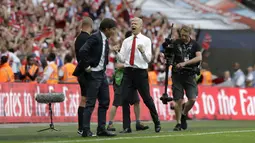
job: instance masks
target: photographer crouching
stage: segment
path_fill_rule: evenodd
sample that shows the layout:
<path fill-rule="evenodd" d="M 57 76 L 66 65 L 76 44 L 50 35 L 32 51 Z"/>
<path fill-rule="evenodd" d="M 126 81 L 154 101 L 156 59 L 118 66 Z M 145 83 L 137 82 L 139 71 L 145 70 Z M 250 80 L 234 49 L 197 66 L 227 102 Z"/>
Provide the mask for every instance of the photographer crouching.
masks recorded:
<path fill-rule="evenodd" d="M 163 43 L 164 53 L 167 63 L 167 65 L 173 65 L 172 72 L 172 82 L 173 82 L 172 86 L 173 100 L 175 101 L 175 105 L 174 109 L 175 111 L 177 124 L 173 130 L 175 131 L 179 131 L 187 129 L 187 115 L 190 110 L 193 106 L 196 100 L 198 94 L 198 90 L 196 80 L 196 74 L 199 74 L 199 66 L 202 59 L 201 48 L 196 41 L 190 38 L 191 33 L 192 29 L 187 26 L 182 26 L 179 32 L 179 39 L 174 40 L 168 39 Z M 171 101 L 171 98 L 164 95 L 160 98 L 165 105 L 167 102 Z M 184 89 L 188 100 L 182 107 L 184 94 Z"/>

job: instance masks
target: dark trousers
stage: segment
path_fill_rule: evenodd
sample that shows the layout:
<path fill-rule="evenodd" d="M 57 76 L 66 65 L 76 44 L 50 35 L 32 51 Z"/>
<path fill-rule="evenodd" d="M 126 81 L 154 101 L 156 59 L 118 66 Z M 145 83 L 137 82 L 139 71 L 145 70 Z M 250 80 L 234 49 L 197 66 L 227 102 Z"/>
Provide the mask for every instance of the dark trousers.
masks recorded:
<path fill-rule="evenodd" d="M 123 98 L 122 102 L 123 116 L 123 129 L 130 128 L 131 119 L 130 118 L 130 111 L 129 100 L 127 99 L 134 98 L 130 96 L 134 96 L 133 92 L 134 90 L 138 90 L 143 100 L 143 101 L 148 108 L 150 112 L 152 118 L 155 125 L 159 125 L 160 123 L 156 109 L 152 98 L 150 95 L 150 90 L 148 80 L 148 74 L 147 70 L 143 69 L 127 68 L 125 68 L 123 78 L 123 87 L 122 92 Z"/>
<path fill-rule="evenodd" d="M 86 73 L 85 77 L 86 79 L 86 104 L 84 111 L 83 121 L 83 130 L 90 130 L 90 124 L 91 116 L 95 106 L 96 100 L 97 98 L 99 103 L 98 110 L 98 126 L 97 130 L 99 131 L 101 130 L 105 130 L 106 120 L 106 113 L 109 107 L 109 101 L 110 103 L 109 94 L 109 88 L 107 79 L 104 71 L 94 72 L 93 71 L 89 73 Z"/>
<path fill-rule="evenodd" d="M 86 79 L 84 73 L 80 74 L 82 75 L 79 75 L 77 79 L 78 79 L 78 82 L 80 86 L 81 92 L 81 96 L 84 96 L 85 98 L 86 94 Z"/>

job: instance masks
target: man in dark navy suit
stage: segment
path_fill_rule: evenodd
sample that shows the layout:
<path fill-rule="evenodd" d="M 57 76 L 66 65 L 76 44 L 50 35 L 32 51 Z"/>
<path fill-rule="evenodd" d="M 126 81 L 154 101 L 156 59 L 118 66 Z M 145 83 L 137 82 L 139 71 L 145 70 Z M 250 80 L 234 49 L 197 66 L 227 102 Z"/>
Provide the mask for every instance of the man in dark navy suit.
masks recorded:
<path fill-rule="evenodd" d="M 116 22 L 113 20 L 108 18 L 104 18 L 100 24 L 99 31 L 91 35 L 86 42 L 79 51 L 79 57 L 81 58 L 77 67 L 73 74 L 79 76 L 80 74 L 84 74 L 86 81 L 86 103 L 84 111 L 83 122 L 83 132 L 82 136 L 85 137 L 92 136 L 92 133 L 90 129 L 90 125 L 91 115 L 95 106 L 96 100 L 97 98 L 99 103 L 98 110 L 98 119 L 97 136 L 115 136 L 115 134 L 109 131 L 107 131 L 105 127 L 106 123 L 106 113 L 108 109 L 110 100 L 109 97 L 109 88 L 105 72 L 108 61 L 109 47 L 107 39 L 115 33 L 116 29 Z"/>

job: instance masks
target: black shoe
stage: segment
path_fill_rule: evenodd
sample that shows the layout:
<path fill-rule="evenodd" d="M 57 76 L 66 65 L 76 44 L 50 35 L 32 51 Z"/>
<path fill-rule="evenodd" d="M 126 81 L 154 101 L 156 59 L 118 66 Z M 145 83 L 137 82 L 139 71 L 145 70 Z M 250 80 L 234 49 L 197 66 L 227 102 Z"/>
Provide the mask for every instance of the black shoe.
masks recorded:
<path fill-rule="evenodd" d="M 84 131 L 79 129 L 77 132 L 78 134 L 82 136 L 83 132 Z"/>
<path fill-rule="evenodd" d="M 111 125 L 108 125 L 107 128 L 108 131 L 116 131 L 116 127 L 115 129 L 112 123 Z"/>
<path fill-rule="evenodd" d="M 161 127 L 160 124 L 156 124 L 158 125 L 155 125 L 155 132 L 158 133 L 161 131 Z"/>
<path fill-rule="evenodd" d="M 136 131 L 145 130 L 149 129 L 149 126 L 146 126 L 141 123 L 137 123 L 139 124 L 136 124 Z"/>
<path fill-rule="evenodd" d="M 119 133 L 131 133 L 132 132 L 131 128 L 127 128 L 122 131 Z"/>
<path fill-rule="evenodd" d="M 177 124 L 173 130 L 174 131 L 181 131 L 181 124 Z"/>
<path fill-rule="evenodd" d="M 93 135 L 93 133 L 89 130 L 83 130 L 82 137 L 92 137 Z"/>
<path fill-rule="evenodd" d="M 108 136 L 108 137 L 112 136 L 116 136 L 117 135 L 109 131 L 105 130 L 99 130 L 101 131 L 97 131 L 97 136 Z"/>
<path fill-rule="evenodd" d="M 181 128 L 185 130 L 187 129 L 187 123 L 186 119 L 187 121 L 187 116 L 182 114 L 181 119 Z"/>

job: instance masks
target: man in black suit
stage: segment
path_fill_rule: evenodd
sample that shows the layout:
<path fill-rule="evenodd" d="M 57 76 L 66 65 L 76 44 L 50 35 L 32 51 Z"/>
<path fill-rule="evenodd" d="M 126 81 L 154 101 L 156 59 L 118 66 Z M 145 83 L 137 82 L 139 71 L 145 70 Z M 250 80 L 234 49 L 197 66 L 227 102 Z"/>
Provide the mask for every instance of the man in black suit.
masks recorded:
<path fill-rule="evenodd" d="M 76 58 L 78 62 L 79 62 L 81 58 L 79 56 L 79 51 L 84 44 L 85 44 L 93 29 L 93 21 L 90 17 L 87 17 L 83 18 L 81 26 L 81 32 L 77 37 L 75 41 L 75 48 Z M 84 74 L 80 74 L 80 76 L 78 76 L 78 81 L 80 86 L 81 94 L 81 98 L 78 110 L 78 134 L 82 135 L 83 121 L 83 114 L 85 106 L 86 101 L 86 97 L 85 84 L 86 83 L 85 79 Z"/>
<path fill-rule="evenodd" d="M 91 116 L 95 106 L 96 100 L 97 98 L 99 103 L 98 110 L 98 119 L 97 136 L 115 136 L 115 134 L 109 131 L 107 131 L 105 127 L 106 123 L 106 113 L 109 107 L 109 101 L 110 103 L 109 94 L 109 88 L 105 72 L 108 61 L 109 47 L 107 39 L 115 33 L 116 28 L 116 24 L 114 20 L 108 18 L 104 18 L 100 24 L 99 31 L 91 35 L 86 42 L 82 47 L 79 52 L 79 56 L 81 59 L 75 71 L 74 70 L 74 75 L 84 74 L 86 81 L 86 103 L 84 111 L 83 122 L 83 132 L 82 136 L 85 137 L 92 136 L 92 132 L 90 130 L 90 124 Z M 85 73 L 81 72 L 85 70 Z"/>
<path fill-rule="evenodd" d="M 128 99 L 131 99 L 136 95 L 131 93 L 135 90 L 138 90 L 145 104 L 149 110 L 155 126 L 155 132 L 160 132 L 161 128 L 160 123 L 153 99 L 150 95 L 150 89 L 148 81 L 148 73 L 147 71 L 148 67 L 148 63 L 150 63 L 152 55 L 151 40 L 147 37 L 145 35 L 141 34 L 143 22 L 142 19 L 136 17 L 131 20 L 131 24 L 132 30 L 133 35 L 127 38 L 123 41 L 122 46 L 119 53 L 119 49 L 116 45 L 112 48 L 116 53 L 117 59 L 123 63 L 125 67 L 123 77 L 123 84 L 122 93 L 123 97 L 122 101 L 123 101 L 122 105 L 123 113 L 123 129 L 122 133 L 128 133 L 132 132 L 130 124 L 131 123 L 130 114 L 130 108 Z"/>

